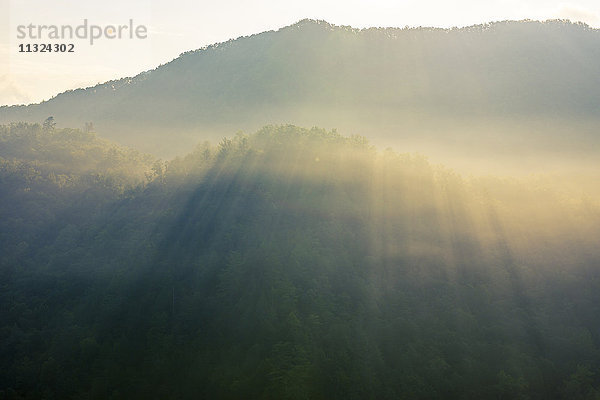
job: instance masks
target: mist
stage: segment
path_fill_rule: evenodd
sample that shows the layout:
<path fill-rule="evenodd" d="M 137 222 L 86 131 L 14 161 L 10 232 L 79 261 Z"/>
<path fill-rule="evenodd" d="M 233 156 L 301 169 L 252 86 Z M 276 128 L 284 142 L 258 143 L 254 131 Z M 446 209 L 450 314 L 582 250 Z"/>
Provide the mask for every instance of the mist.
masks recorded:
<path fill-rule="evenodd" d="M 582 175 L 579 182 L 541 177 L 464 176 L 449 168 L 431 163 L 422 155 L 380 149 L 361 136 L 345 136 L 333 131 L 269 125 L 250 135 L 239 134 L 216 143 L 202 142 L 190 154 L 164 162 L 98 139 L 93 132 L 20 124 L 1 128 L 2 235 L 3 333 L 2 384 L 7 393 L 75 395 L 145 397 L 158 392 L 161 396 L 254 397 L 483 397 L 565 398 L 596 393 L 595 368 L 599 346 L 596 297 L 600 203 L 594 182 Z"/>
<path fill-rule="evenodd" d="M 114 398 L 415 399 L 588 399 L 600 397 L 600 190 L 598 123 L 598 30 L 564 21 L 509 21 L 458 29 L 358 29 L 305 19 L 292 26 L 187 52 L 169 63 L 140 75 L 63 93 L 44 103 L 0 109 L 0 310 L 0 399 Z"/>

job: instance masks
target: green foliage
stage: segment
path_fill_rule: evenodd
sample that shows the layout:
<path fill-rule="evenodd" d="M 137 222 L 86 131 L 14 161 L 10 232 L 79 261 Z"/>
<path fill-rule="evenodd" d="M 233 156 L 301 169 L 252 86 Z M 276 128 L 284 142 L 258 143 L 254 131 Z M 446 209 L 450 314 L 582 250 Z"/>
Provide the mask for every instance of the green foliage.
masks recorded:
<path fill-rule="evenodd" d="M 597 398 L 600 381 L 600 294 L 596 238 L 600 233 L 600 208 L 592 200 L 580 204 L 521 183 L 467 180 L 418 156 L 377 151 L 362 137 L 344 137 L 334 131 L 270 125 L 251 135 L 239 134 L 214 146 L 205 142 L 184 158 L 139 164 L 147 174 L 147 184 L 116 190 L 111 180 L 84 180 L 60 167 L 86 172 L 84 166 L 63 155 L 83 147 L 82 160 L 94 157 L 95 139 L 80 132 L 59 130 L 50 138 L 38 138 L 40 126 L 3 127 L 3 150 L 20 159 L 2 163 L 2 188 L 16 189 L 1 206 L 12 222 L 0 224 L 3 245 L 0 261 L 0 389 L 5 398 L 97 398 L 436 399 L 550 399 Z M 127 165 L 139 159 L 126 151 L 117 155 Z M 49 179 L 49 165 L 58 165 L 54 178 Z M 10 137 L 10 129 L 26 132 Z"/>
<path fill-rule="evenodd" d="M 90 130 L 84 131 L 69 128 L 57 129 L 52 125 L 48 125 L 48 119 L 42 127 L 38 124 L 14 123 L 7 125 L 0 125 L 0 157 L 6 160 L 15 160 L 34 163 L 48 172 L 72 175 L 110 175 L 124 182 L 143 178 L 145 172 L 153 161 L 151 157 L 130 149 L 118 146 L 105 140 L 99 138 Z"/>

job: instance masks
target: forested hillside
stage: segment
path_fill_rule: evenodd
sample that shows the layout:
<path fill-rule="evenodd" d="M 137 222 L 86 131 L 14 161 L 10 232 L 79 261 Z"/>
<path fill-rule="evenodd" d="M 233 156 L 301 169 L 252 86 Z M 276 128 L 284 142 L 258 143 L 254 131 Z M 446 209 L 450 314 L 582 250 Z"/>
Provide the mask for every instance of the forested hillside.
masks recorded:
<path fill-rule="evenodd" d="M 125 194 L 133 191 L 147 180 L 146 174 L 152 174 L 153 158 L 97 138 L 93 132 L 74 129 L 56 129 L 52 120 L 48 119 L 44 125 L 20 123 L 0 126 L 0 252 L 4 261 L 3 276 L 8 272 L 7 265 L 13 268 L 18 259 L 36 248 L 40 248 L 59 240 L 66 241 L 56 249 L 56 254 L 74 249 L 68 248 L 74 238 L 82 234 L 83 224 L 95 216 L 103 204 L 111 204 Z"/>
<path fill-rule="evenodd" d="M 164 157 L 187 154 L 199 140 L 217 140 L 239 130 L 249 133 L 267 124 L 293 123 L 304 126 L 335 127 L 344 132 L 362 134 L 380 146 L 410 149 L 451 161 L 473 161 L 532 168 L 558 161 L 590 161 L 598 158 L 600 143 L 598 138 L 600 78 L 600 31 L 584 25 L 561 21 L 507 21 L 456 29 L 410 28 L 372 28 L 360 30 L 319 21 L 304 20 L 282 29 L 228 41 L 185 53 L 167 64 L 135 76 L 63 93 L 41 104 L 0 108 L 0 124 L 18 121 L 39 122 L 52 115 L 61 126 L 81 126 L 90 121 L 94 123 L 100 136 Z"/>
<path fill-rule="evenodd" d="M 464 178 L 448 169 L 430 164 L 424 157 L 377 150 L 362 136 L 345 137 L 334 131 L 270 125 L 254 133 L 198 145 L 192 153 L 165 163 L 101 141 L 90 133 L 22 124 L 2 127 L 0 294 L 0 398 L 15 399 L 184 399 L 188 398 L 435 399 L 588 399 L 600 397 L 600 249 L 600 205 L 598 198 L 552 189 L 532 181 L 491 178 Z"/>

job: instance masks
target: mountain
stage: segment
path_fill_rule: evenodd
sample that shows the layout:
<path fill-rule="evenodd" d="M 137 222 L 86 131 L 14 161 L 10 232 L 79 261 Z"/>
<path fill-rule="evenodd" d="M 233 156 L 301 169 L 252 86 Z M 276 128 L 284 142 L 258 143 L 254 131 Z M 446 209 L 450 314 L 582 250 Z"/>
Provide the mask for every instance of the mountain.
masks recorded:
<path fill-rule="evenodd" d="M 600 204 L 597 197 L 582 199 L 575 193 L 560 193 L 529 181 L 463 178 L 447 169 L 429 164 L 424 157 L 377 150 L 364 138 L 316 128 L 269 125 L 252 134 L 224 139 L 218 146 L 203 143 L 187 156 L 162 164 L 77 130 L 54 130 L 24 124 L 0 129 L 0 299 L 0 398 L 13 399 L 249 399 L 502 399 L 591 399 L 600 396 L 600 281 L 599 266 Z M 145 184 L 123 173 L 146 168 Z"/>
<path fill-rule="evenodd" d="M 167 64 L 133 77 L 108 82 L 93 87 L 66 92 L 40 104 L 0 108 L 0 122 L 22 121 L 39 122 L 52 115 L 61 126 L 81 126 L 91 120 L 101 136 L 165 157 L 186 153 L 199 141 L 227 136 L 239 130 L 254 130 L 271 122 L 336 128 L 345 133 L 366 135 L 377 145 L 388 146 L 461 160 L 493 159 L 535 163 L 566 160 L 593 161 L 600 152 L 600 140 L 596 133 L 600 124 L 600 31 L 584 25 L 561 21 L 507 21 L 454 29 L 418 28 L 378 28 L 360 29 L 332 25 L 324 21 L 304 20 L 285 28 L 228 41 L 185 53 Z"/>

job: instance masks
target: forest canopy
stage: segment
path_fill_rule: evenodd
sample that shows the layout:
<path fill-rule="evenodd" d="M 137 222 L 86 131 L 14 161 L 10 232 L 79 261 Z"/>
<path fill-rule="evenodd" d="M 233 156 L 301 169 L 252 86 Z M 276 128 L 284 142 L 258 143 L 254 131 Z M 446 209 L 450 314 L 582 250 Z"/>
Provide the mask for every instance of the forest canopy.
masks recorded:
<path fill-rule="evenodd" d="M 364 138 L 316 128 L 307 129 L 289 125 L 267 126 L 250 135 L 239 134 L 216 143 L 201 143 L 190 154 L 165 162 L 107 142 L 86 131 L 20 123 L 0 127 L 0 399 L 115 398 L 256 398 L 433 399 L 437 398 L 586 399 L 600 397 L 600 249 L 600 199 L 537 179 L 464 177 L 421 156 L 377 149 Z"/>

